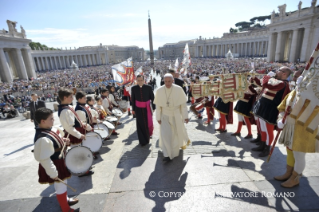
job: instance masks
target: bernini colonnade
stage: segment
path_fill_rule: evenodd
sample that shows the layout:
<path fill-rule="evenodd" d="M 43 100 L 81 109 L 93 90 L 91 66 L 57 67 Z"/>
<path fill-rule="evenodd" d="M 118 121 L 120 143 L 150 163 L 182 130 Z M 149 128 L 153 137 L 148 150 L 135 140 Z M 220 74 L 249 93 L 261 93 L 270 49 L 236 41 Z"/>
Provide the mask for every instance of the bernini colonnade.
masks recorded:
<path fill-rule="evenodd" d="M 186 43 L 188 43 L 191 57 L 195 58 L 206 57 L 224 57 L 229 50 L 233 53 L 234 57 L 267 57 L 268 62 L 278 61 L 301 62 L 307 61 L 318 42 L 319 34 L 319 8 L 316 4 L 317 0 L 312 0 L 310 7 L 302 8 L 302 3 L 301 1 L 294 12 L 286 12 L 286 4 L 278 6 L 278 12 L 272 11 L 270 24 L 263 28 L 235 33 L 224 33 L 221 38 L 204 39 L 201 36 L 197 39 L 182 41 L 175 43 L 168 43 L 158 49 L 158 57 L 172 60 L 178 57 L 183 57 L 183 51 Z"/>

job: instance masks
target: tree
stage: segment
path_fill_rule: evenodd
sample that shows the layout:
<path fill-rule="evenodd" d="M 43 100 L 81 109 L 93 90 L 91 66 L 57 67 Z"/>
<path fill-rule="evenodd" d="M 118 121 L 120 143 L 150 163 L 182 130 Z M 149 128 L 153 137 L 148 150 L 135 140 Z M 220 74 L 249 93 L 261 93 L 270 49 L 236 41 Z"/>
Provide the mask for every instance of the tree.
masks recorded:
<path fill-rule="evenodd" d="M 255 24 L 252 22 L 248 22 L 242 21 L 244 22 L 239 22 L 234 25 L 237 27 L 238 27 L 239 31 L 243 31 L 243 30 L 251 28 L 251 25 Z"/>

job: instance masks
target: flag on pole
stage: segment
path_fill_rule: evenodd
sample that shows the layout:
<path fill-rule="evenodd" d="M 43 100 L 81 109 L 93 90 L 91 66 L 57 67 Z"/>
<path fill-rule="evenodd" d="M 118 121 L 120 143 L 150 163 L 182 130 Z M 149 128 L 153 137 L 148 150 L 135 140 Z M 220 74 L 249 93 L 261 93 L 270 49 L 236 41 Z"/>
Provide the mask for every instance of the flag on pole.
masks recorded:
<path fill-rule="evenodd" d="M 138 68 L 135 72 L 135 77 L 138 75 L 143 75 L 143 73 L 142 66 Z"/>
<path fill-rule="evenodd" d="M 128 58 L 127 60 L 113 66 L 112 67 L 112 71 L 114 82 L 119 86 L 132 82 L 134 79 L 134 70 L 133 65 L 132 58 Z"/>
<path fill-rule="evenodd" d="M 178 71 L 179 62 L 178 64 L 178 57 L 175 62 L 174 69 L 176 71 Z"/>
<path fill-rule="evenodd" d="M 188 46 L 188 43 L 186 43 L 185 48 L 183 54 L 184 56 L 183 57 L 182 64 L 185 69 L 186 74 L 185 72 L 186 75 L 187 73 L 187 69 L 190 65 L 191 67 L 191 59 Z"/>

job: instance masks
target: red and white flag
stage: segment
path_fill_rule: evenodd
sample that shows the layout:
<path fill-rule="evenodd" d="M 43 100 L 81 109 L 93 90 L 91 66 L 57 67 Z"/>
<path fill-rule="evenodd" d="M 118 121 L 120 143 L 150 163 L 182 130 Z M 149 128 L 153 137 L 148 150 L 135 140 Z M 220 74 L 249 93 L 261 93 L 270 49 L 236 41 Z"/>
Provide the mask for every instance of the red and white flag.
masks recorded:
<path fill-rule="evenodd" d="M 133 65 L 132 58 L 128 58 L 127 60 L 113 66 L 112 65 L 112 70 L 113 78 L 115 83 L 120 86 L 128 83 L 133 82 L 134 78 L 134 69 Z"/>

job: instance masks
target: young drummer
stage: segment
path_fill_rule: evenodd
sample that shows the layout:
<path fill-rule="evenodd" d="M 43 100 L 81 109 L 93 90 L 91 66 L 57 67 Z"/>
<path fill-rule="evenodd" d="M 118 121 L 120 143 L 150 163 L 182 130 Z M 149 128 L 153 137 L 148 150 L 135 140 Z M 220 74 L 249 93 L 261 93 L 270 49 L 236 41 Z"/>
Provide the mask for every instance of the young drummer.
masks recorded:
<path fill-rule="evenodd" d="M 63 212 L 75 211 L 79 211 L 79 209 L 74 210 L 69 207 L 75 204 L 80 200 L 74 198 L 74 199 L 67 197 L 67 186 L 57 180 L 60 179 L 67 183 L 67 179 L 71 177 L 71 175 L 67 168 L 65 164 L 64 158 L 59 159 L 59 156 L 64 145 L 69 145 L 69 139 L 65 138 L 62 138 L 57 134 L 51 130 L 54 122 L 53 111 L 47 108 L 38 108 L 35 113 L 35 119 L 39 125 L 36 131 L 34 142 L 34 155 L 35 159 L 39 162 L 39 168 L 38 172 L 39 178 L 39 183 L 44 184 L 53 184 L 56 192 L 57 199 Z"/>
<path fill-rule="evenodd" d="M 111 100 L 108 98 L 109 94 L 109 93 L 108 89 L 102 89 L 101 91 L 102 105 L 104 109 L 107 113 L 109 115 L 113 114 L 112 113 L 111 111 L 113 107 Z M 116 130 L 113 130 L 112 135 L 118 135 L 120 134 L 114 131 Z M 120 125 L 121 123 L 119 122 L 118 121 L 116 125 Z"/>
<path fill-rule="evenodd" d="M 71 135 L 69 135 L 71 146 L 76 146 L 81 144 L 83 139 L 85 139 L 85 135 L 84 135 L 86 131 L 91 131 L 92 129 L 90 125 L 82 122 L 78 114 L 73 108 L 72 106 L 68 106 L 72 103 L 73 99 L 73 91 L 69 89 L 64 89 L 64 88 L 60 90 L 59 90 L 58 94 L 61 101 L 61 103 L 58 107 L 58 115 L 60 119 L 61 124 L 65 131 L 65 137 L 69 134 Z M 86 176 L 90 175 L 94 173 L 93 171 L 89 171 L 84 174 L 85 175 L 81 175 L 78 177 Z"/>

